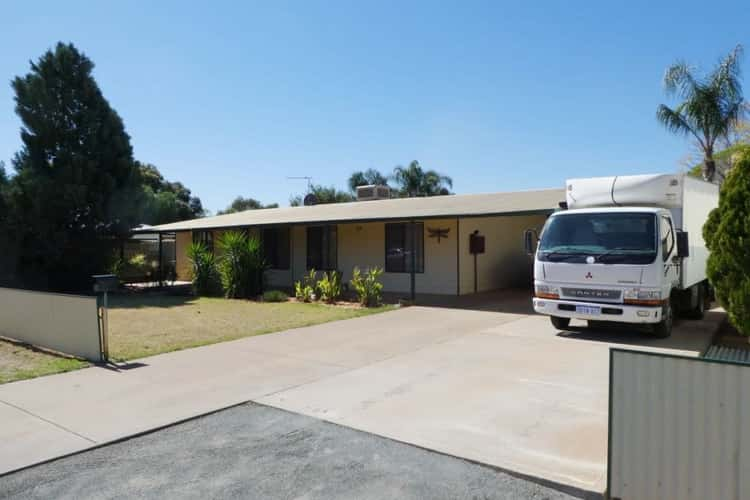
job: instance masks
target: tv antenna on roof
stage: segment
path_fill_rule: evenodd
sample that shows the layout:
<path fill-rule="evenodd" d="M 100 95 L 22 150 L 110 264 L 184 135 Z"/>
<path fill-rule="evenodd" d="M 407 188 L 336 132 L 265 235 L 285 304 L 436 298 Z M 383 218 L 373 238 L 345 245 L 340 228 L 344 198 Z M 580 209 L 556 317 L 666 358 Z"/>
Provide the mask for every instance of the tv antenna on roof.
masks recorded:
<path fill-rule="evenodd" d="M 295 180 L 307 180 L 307 193 L 303 199 L 303 204 L 306 206 L 313 205 L 317 204 L 318 200 L 314 193 L 312 191 L 312 177 L 308 176 L 291 176 L 286 179 Z"/>
<path fill-rule="evenodd" d="M 306 180 L 307 182 L 307 191 L 308 193 L 312 192 L 312 177 L 306 176 L 290 176 L 286 179 L 293 180 Z"/>

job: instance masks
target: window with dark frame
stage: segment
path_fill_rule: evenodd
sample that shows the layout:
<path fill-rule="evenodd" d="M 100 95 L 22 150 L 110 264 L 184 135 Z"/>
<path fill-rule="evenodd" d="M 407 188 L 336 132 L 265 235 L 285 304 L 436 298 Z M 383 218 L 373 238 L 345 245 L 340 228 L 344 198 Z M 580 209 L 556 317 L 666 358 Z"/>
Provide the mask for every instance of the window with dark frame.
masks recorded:
<path fill-rule="evenodd" d="M 213 231 L 209 230 L 201 230 L 197 231 L 193 231 L 192 235 L 194 243 L 201 243 L 206 246 L 209 251 L 213 253 L 214 249 L 213 235 Z"/>
<path fill-rule="evenodd" d="M 266 262 L 270 269 L 283 270 L 288 270 L 290 267 L 290 231 L 289 227 L 271 227 L 262 229 L 262 238 L 264 257 Z"/>
<path fill-rule="evenodd" d="M 325 271 L 337 269 L 337 225 L 326 225 L 324 226 L 311 226 L 307 227 L 307 269 L 323 270 Z"/>
<path fill-rule="evenodd" d="M 385 225 L 386 239 L 385 271 L 391 273 L 411 273 L 412 265 L 412 242 L 414 241 L 416 249 L 414 254 L 415 264 L 415 273 L 424 273 L 424 225 L 421 221 L 413 224 L 415 232 L 413 239 L 411 234 L 412 223 L 389 223 Z"/>

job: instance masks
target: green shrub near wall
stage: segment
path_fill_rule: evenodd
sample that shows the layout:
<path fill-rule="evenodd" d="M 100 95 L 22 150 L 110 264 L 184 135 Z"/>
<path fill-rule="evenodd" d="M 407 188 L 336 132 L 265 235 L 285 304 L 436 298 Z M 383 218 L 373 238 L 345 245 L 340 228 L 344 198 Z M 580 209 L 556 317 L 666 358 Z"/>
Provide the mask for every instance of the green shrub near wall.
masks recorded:
<path fill-rule="evenodd" d="M 368 269 L 364 274 L 356 266 L 353 271 L 353 275 L 351 281 L 351 285 L 357 294 L 360 304 L 366 307 L 375 307 L 381 305 L 383 285 L 380 278 L 383 273 L 382 269 L 377 267 Z"/>
<path fill-rule="evenodd" d="M 716 295 L 722 306 L 727 310 L 730 322 L 744 335 L 750 335 L 750 153 L 743 153 L 729 173 L 721 189 L 718 208 L 712 211 L 703 229 L 703 236 L 711 253 L 708 260 L 707 269 L 708 278 L 715 290 Z"/>
<path fill-rule="evenodd" d="M 258 238 L 249 236 L 243 232 L 237 231 L 228 231 L 223 233 L 217 242 L 220 255 L 217 260 L 217 267 L 224 295 L 228 298 L 255 298 L 263 292 L 263 276 L 265 269 L 261 243 Z"/>
<path fill-rule="evenodd" d="M 187 256 L 191 264 L 192 283 L 194 294 L 202 296 L 209 295 L 216 295 L 219 289 L 219 284 L 214 254 L 202 243 L 197 243 L 193 242 L 187 249 Z"/>

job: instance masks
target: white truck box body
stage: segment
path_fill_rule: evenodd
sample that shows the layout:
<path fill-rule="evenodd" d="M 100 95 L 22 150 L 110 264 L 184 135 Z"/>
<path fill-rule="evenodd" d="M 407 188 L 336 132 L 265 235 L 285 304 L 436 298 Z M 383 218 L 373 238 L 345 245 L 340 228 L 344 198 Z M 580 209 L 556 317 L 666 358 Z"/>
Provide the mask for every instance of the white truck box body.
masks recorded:
<path fill-rule="evenodd" d="M 718 206 L 719 190 L 718 185 L 684 175 L 683 180 L 683 201 L 681 209 L 672 209 L 673 218 L 678 227 L 689 234 L 689 256 L 682 261 L 681 276 L 682 287 L 686 288 L 706 279 L 706 265 L 709 254 L 703 235 L 703 226 L 708 218 L 709 213 Z"/>
<path fill-rule="evenodd" d="M 666 208 L 678 208 L 682 206 L 683 200 L 683 192 L 682 188 L 684 176 L 667 174 L 620 176 L 573 179 L 566 181 L 566 198 L 569 209 L 601 207 L 626 206 L 650 206 Z"/>
<path fill-rule="evenodd" d="M 639 206 L 660 207 L 669 209 L 677 229 L 689 232 L 690 255 L 682 260 L 681 275 L 681 288 L 687 288 L 706 279 L 706 264 L 708 253 L 702 233 L 702 228 L 711 210 L 718 206 L 718 186 L 683 174 L 653 174 L 649 175 L 621 176 L 571 179 L 566 182 L 566 198 L 569 209 L 590 208 L 624 207 L 633 206 L 635 211 Z"/>

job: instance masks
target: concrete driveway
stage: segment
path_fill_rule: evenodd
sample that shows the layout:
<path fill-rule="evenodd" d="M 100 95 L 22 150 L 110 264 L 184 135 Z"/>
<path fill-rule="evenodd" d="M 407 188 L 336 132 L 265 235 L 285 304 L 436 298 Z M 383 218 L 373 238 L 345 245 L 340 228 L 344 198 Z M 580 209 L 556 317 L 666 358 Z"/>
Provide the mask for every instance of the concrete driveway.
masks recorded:
<path fill-rule="evenodd" d="M 0 430 L 0 471 L 7 471 L 67 452 L 80 450 L 241 402 L 251 400 L 519 473 L 593 492 L 604 491 L 607 421 L 608 350 L 613 345 L 697 355 L 707 346 L 721 313 L 711 312 L 704 321 L 679 323 L 671 339 L 657 339 L 635 332 L 592 331 L 557 332 L 545 317 L 530 315 L 527 295 L 507 292 L 463 299 L 454 307 L 436 301 L 432 307 L 412 307 L 388 313 L 251 338 L 147 358 L 120 371 L 96 368 L 0 386 L 0 410 L 4 424 Z"/>

